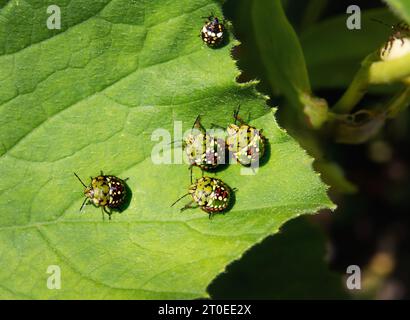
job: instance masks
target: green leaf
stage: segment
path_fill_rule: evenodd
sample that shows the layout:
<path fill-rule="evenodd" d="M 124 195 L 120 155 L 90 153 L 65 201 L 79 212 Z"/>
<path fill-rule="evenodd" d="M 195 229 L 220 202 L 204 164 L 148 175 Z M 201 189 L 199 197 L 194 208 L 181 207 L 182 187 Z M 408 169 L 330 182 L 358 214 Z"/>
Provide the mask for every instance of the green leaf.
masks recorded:
<path fill-rule="evenodd" d="M 406 0 L 385 0 L 385 1 L 398 16 L 407 21 L 407 23 L 410 23 L 410 3 Z"/>
<path fill-rule="evenodd" d="M 375 9 L 362 12 L 362 29 L 358 30 L 349 30 L 346 26 L 346 20 L 349 15 L 343 15 L 328 19 L 313 26 L 302 32 L 300 39 L 305 55 L 306 62 L 313 88 L 317 89 L 345 87 L 349 85 L 360 66 L 361 61 L 369 54 L 381 47 L 388 38 L 391 31 L 390 29 L 372 20 L 373 19 L 381 20 L 387 24 L 395 24 L 395 19 L 387 9 Z"/>
<path fill-rule="evenodd" d="M 280 91 L 292 102 L 299 105 L 299 94 L 310 94 L 310 85 L 302 50 L 299 41 L 295 32 L 287 19 L 281 4 L 280 0 L 252 0 L 252 19 L 255 37 L 261 57 L 263 63 L 267 71 L 268 78 L 272 87 Z"/>
<path fill-rule="evenodd" d="M 295 32 L 288 20 L 282 7 L 280 0 L 253 0 L 252 15 L 252 19 L 254 27 L 254 35 L 261 55 L 261 59 L 267 71 L 267 76 L 273 90 L 278 90 L 285 95 L 291 105 L 302 110 L 307 116 L 312 126 L 318 128 L 326 121 L 328 114 L 328 107 L 326 101 L 315 98 L 311 96 L 311 89 L 301 45 Z"/>
<path fill-rule="evenodd" d="M 207 0 L 151 1 L 136 0 L 88 1 L 54 1 L 62 10 L 62 30 L 48 30 L 45 23 L 47 16 L 43 1 L 28 3 L 15 0 L 7 3 L 0 14 L 0 155 L 1 178 L 0 183 L 0 298 L 85 299 L 159 299 L 207 297 L 207 285 L 232 261 L 240 258 L 245 251 L 279 229 L 284 222 L 304 213 L 313 213 L 322 208 L 335 208 L 326 195 L 326 187 L 311 167 L 312 161 L 293 139 L 278 127 L 262 96 L 255 91 L 254 83 L 239 85 L 235 80 L 239 73 L 230 55 L 235 42 L 231 35 L 229 45 L 215 50 L 206 47 L 198 36 L 203 20 L 211 12 L 222 17 L 220 3 Z M 239 103 L 244 116 L 250 114 L 253 124 L 264 129 L 269 145 L 266 162 L 255 175 L 241 175 L 241 167 L 234 164 L 216 175 L 237 190 L 232 210 L 211 220 L 199 209 L 180 212 L 178 206 L 171 208 L 171 203 L 186 192 L 189 185 L 188 165 L 182 164 L 154 165 L 150 154 L 157 142 L 151 140 L 152 133 L 159 127 L 173 133 L 175 121 L 182 121 L 184 130 L 191 127 L 197 115 L 201 114 L 205 126 L 215 123 L 225 126 L 232 121 L 232 113 Z M 88 205 L 81 215 L 78 210 L 83 200 L 82 187 L 73 175 L 74 170 L 84 179 L 99 174 L 100 170 L 126 179 L 132 194 L 128 208 L 110 220 L 102 221 L 100 210 Z M 48 265 L 58 265 L 61 269 L 61 290 L 51 290 L 46 287 Z M 20 18 L 34 15 L 34 20 Z"/>

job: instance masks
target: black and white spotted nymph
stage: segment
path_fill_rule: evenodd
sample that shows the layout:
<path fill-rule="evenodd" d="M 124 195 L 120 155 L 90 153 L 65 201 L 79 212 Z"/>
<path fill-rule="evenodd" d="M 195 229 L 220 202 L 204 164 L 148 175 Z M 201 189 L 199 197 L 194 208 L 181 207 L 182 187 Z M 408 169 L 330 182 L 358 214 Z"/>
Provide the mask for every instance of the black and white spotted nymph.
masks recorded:
<path fill-rule="evenodd" d="M 225 39 L 226 35 L 226 30 L 223 24 L 223 23 L 220 22 L 218 18 L 212 15 L 207 18 L 208 19 L 205 24 L 201 30 L 201 35 L 202 39 L 208 46 L 213 47 L 217 47 L 221 45 Z"/>

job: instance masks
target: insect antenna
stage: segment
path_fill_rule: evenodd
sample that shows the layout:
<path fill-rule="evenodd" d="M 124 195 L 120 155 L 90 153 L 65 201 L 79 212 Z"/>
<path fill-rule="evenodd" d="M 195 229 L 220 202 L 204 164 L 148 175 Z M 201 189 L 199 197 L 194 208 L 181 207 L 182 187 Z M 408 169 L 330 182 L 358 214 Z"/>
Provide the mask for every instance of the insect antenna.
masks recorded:
<path fill-rule="evenodd" d="M 88 199 L 89 198 L 85 198 L 81 206 L 79 211 L 81 212 L 85 204 Z"/>
<path fill-rule="evenodd" d="M 81 183 L 83 186 L 87 188 L 87 187 L 77 174 L 74 172 L 74 174 Z"/>
<path fill-rule="evenodd" d="M 191 129 L 191 134 L 192 132 L 192 130 L 196 127 L 200 126 L 200 119 L 201 115 L 198 115 L 196 118 L 196 119 Z"/>
<path fill-rule="evenodd" d="M 391 29 L 395 28 L 394 27 L 394 26 L 388 24 L 382 21 L 375 18 L 371 18 L 371 20 L 387 27 Z"/>
<path fill-rule="evenodd" d="M 217 124 L 213 123 L 212 122 L 210 127 L 211 129 L 216 128 L 220 129 L 225 130 L 226 128 Z"/>
<path fill-rule="evenodd" d="M 203 126 L 200 121 L 201 117 L 201 115 L 198 115 L 191 129 L 191 134 L 193 133 L 193 129 L 195 128 L 203 132 L 203 133 L 207 131 L 206 130 Z"/>
<path fill-rule="evenodd" d="M 172 141 L 166 145 L 173 145 L 177 143 L 183 143 L 183 142 L 182 138 L 181 140 L 178 140 Z"/>
<path fill-rule="evenodd" d="M 175 201 L 170 207 L 172 207 L 177 203 L 184 198 L 190 194 L 188 193 L 184 195 Z"/>
<path fill-rule="evenodd" d="M 240 105 L 238 105 L 237 109 L 234 110 L 234 114 L 233 115 L 235 120 L 234 124 L 236 125 L 236 123 L 239 119 L 239 117 Z"/>

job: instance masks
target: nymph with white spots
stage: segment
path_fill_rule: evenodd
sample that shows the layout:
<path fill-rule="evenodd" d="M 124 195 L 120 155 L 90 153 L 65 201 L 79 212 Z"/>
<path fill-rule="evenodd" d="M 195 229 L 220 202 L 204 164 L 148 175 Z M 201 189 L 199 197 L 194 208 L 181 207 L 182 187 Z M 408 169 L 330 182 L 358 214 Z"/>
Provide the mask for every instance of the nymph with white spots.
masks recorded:
<path fill-rule="evenodd" d="M 251 166 L 259 164 L 259 161 L 263 156 L 265 152 L 265 147 L 266 139 L 263 135 L 261 130 L 247 124 L 239 117 L 239 107 L 234 113 L 235 123 L 228 126 L 227 131 L 227 137 L 226 142 L 228 150 L 234 158 L 241 164 L 245 166 Z M 238 120 L 239 125 L 235 124 Z"/>
<path fill-rule="evenodd" d="M 208 17 L 208 21 L 205 22 L 205 24 L 201 30 L 201 35 L 202 39 L 208 46 L 212 47 L 216 47 L 222 44 L 223 41 L 225 36 L 225 29 L 224 25 L 220 22 L 218 18 L 212 15 Z"/>
<path fill-rule="evenodd" d="M 183 196 L 173 203 L 172 206 L 186 196 L 191 195 L 192 200 L 182 208 L 181 207 L 181 211 L 192 208 L 196 208 L 198 207 L 208 214 L 210 219 L 214 214 L 224 212 L 229 207 L 231 198 L 231 189 L 222 180 L 205 176 L 201 178 L 196 180 L 189 188 L 188 193 Z"/>
<path fill-rule="evenodd" d="M 80 209 L 80 211 L 83 209 L 84 205 L 92 204 L 97 207 L 101 207 L 103 217 L 104 219 L 104 213 L 108 214 L 110 220 L 114 209 L 118 209 L 125 201 L 127 195 L 125 181 L 115 176 L 111 175 L 104 175 L 102 171 L 100 176 L 95 177 L 91 177 L 91 181 L 89 186 L 85 185 L 76 173 L 74 174 L 82 184 L 85 188 L 84 193 L 85 198 Z"/>
<path fill-rule="evenodd" d="M 199 167 L 203 170 L 208 171 L 216 169 L 221 164 L 225 163 L 225 143 L 224 139 L 216 137 L 207 133 L 205 129 L 200 122 L 200 116 L 198 116 L 193 126 L 190 134 L 186 136 L 183 142 L 183 146 L 190 166 L 195 166 Z"/>

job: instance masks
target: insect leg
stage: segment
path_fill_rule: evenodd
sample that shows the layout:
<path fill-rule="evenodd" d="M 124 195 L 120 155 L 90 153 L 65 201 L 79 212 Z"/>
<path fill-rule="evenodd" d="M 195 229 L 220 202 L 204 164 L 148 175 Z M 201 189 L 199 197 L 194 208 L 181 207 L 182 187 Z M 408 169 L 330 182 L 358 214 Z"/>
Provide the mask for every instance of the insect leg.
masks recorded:
<path fill-rule="evenodd" d="M 237 108 L 234 112 L 234 117 L 235 121 L 234 123 L 236 126 L 236 121 L 238 121 L 241 125 L 244 124 L 245 124 L 245 123 L 241 117 L 239 116 L 240 106 L 239 104 Z"/>
<path fill-rule="evenodd" d="M 212 220 L 213 216 L 213 213 L 209 213 L 208 216 L 209 220 Z"/>
<path fill-rule="evenodd" d="M 81 212 L 84 206 L 85 204 L 86 206 L 86 203 L 88 199 L 89 198 L 85 198 L 81 206 L 79 211 Z"/>
<path fill-rule="evenodd" d="M 391 51 L 390 50 L 392 49 L 393 45 L 393 43 L 395 39 L 392 35 L 389 39 L 389 40 L 387 44 L 387 50 Z"/>
<path fill-rule="evenodd" d="M 106 208 L 107 207 L 102 207 L 104 212 L 109 216 L 109 220 L 111 220 L 112 211 L 111 208 L 109 212 Z"/>
<path fill-rule="evenodd" d="M 191 209 L 199 207 L 197 206 L 199 205 L 194 205 L 194 203 L 195 202 L 191 201 L 182 208 L 179 210 L 182 212 L 188 209 Z"/>

